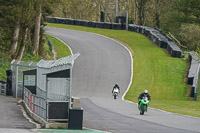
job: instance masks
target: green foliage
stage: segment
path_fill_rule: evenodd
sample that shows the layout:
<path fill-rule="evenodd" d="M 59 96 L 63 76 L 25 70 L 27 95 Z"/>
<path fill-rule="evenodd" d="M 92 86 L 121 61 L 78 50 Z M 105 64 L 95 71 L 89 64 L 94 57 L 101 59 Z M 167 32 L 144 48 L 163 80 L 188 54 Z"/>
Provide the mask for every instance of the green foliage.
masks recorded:
<path fill-rule="evenodd" d="M 30 29 L 30 33 L 28 35 L 31 41 L 33 41 L 34 29 L 35 17 L 37 10 L 38 5 L 42 5 L 42 10 L 43 18 L 41 23 L 43 23 L 45 16 L 52 15 L 56 17 L 66 17 L 76 19 L 83 19 L 90 20 L 99 21 L 100 17 L 100 10 L 107 12 L 105 20 L 113 22 L 115 15 L 115 1 L 111 0 L 61 0 L 37 0 L 39 1 L 31 0 L 0 0 L 0 51 L 8 51 L 10 47 L 11 40 L 13 35 L 13 28 L 16 20 L 20 20 L 21 29 L 27 27 Z M 168 33 L 170 31 L 179 41 L 183 40 L 179 33 L 181 29 L 182 31 L 183 34 L 188 34 L 181 28 L 185 23 L 190 24 L 199 24 L 200 20 L 200 0 L 149 0 L 145 0 L 146 5 L 144 7 L 142 16 L 145 25 L 157 28 L 163 30 L 164 33 Z M 119 15 L 123 15 L 124 11 L 128 11 L 130 17 L 137 25 L 139 18 L 138 13 L 139 15 L 138 4 L 144 0 L 126 1 L 128 0 L 120 0 L 118 5 L 119 9 Z M 191 41 L 186 38 L 182 41 L 184 44 Z M 20 33 L 19 42 L 19 46 L 22 39 L 22 33 Z M 29 41 L 29 45 L 30 44 L 34 43 Z M 40 27 L 43 28 L 43 26 Z"/>
<path fill-rule="evenodd" d="M 200 81 L 198 82 L 197 95 L 197 100 L 200 101 Z M 200 75 L 199 78 L 200 80 Z"/>
<path fill-rule="evenodd" d="M 6 1 L 0 0 L 0 50 L 3 51 L 8 51 L 8 50 L 10 46 L 11 39 L 12 33 L 13 24 L 12 22 L 14 21 L 15 17 L 14 17 L 16 12 L 17 13 L 19 12 L 19 8 L 15 7 L 20 4 L 19 3 L 18 1 L 10 0 Z"/>
<path fill-rule="evenodd" d="M 32 61 L 33 62 L 37 62 L 41 60 L 42 58 L 39 56 L 35 56 L 31 53 L 29 53 L 25 51 L 23 55 L 22 61 L 31 62 Z"/>
<path fill-rule="evenodd" d="M 11 59 L 8 58 L 4 53 L 0 53 L 0 80 L 5 81 L 6 81 L 7 75 L 6 74 L 6 70 L 9 70 L 10 68 L 10 63 Z"/>
<path fill-rule="evenodd" d="M 53 53 L 52 53 L 49 45 L 47 40 L 45 36 L 42 36 L 40 43 L 40 49 L 39 47 L 40 52 L 39 50 L 39 55 L 44 59 L 53 59 Z"/>
<path fill-rule="evenodd" d="M 95 16 L 99 15 L 100 9 L 99 11 L 99 6 L 97 0 L 66 0 L 57 5 L 55 9 L 54 16 L 65 17 L 74 18 L 74 19 L 91 20 L 95 20 L 98 18 Z"/>
<path fill-rule="evenodd" d="M 30 61 L 37 62 L 42 59 L 51 60 L 53 59 L 53 53 L 52 53 L 47 41 L 45 37 L 46 36 L 42 36 L 40 46 L 40 52 L 39 50 L 40 56 L 34 56 L 31 51 L 32 49 L 32 48 L 29 44 L 23 56 L 22 60 L 25 61 Z"/>
<path fill-rule="evenodd" d="M 58 0 L 37 0 L 39 1 L 31 0 L 0 0 L 0 62 L 0 79 L 5 80 L 6 78 L 5 70 L 9 69 L 9 65 L 11 60 L 9 56 L 11 56 L 9 54 L 11 43 L 13 36 L 14 26 L 19 19 L 20 23 L 20 29 L 18 43 L 17 49 L 15 55 L 17 55 L 21 45 L 23 41 L 22 41 L 24 33 L 24 29 L 28 28 L 27 41 L 24 43 L 26 44 L 25 53 L 23 56 L 23 60 L 26 61 L 38 61 L 42 58 L 41 57 L 36 56 L 36 57 L 31 54 L 33 49 L 33 42 L 34 28 L 36 9 L 37 4 L 42 4 L 43 13 L 43 17 L 47 16 L 45 15 L 50 15 L 53 11 L 54 3 L 59 3 L 62 1 Z M 52 55 L 53 56 L 51 52 L 49 52 L 49 48 L 47 44 L 45 44 L 45 40 L 41 38 L 40 50 L 42 57 L 43 58 L 48 59 L 52 59 Z M 43 32 L 41 32 L 41 37 L 42 37 Z M 43 26 L 40 27 L 43 28 Z M 12 57 L 15 58 L 15 56 Z"/>
<path fill-rule="evenodd" d="M 183 24 L 181 27 L 179 35 L 180 35 L 181 42 L 187 46 L 189 50 L 198 51 L 196 52 L 200 53 L 200 26 L 195 24 Z"/>
<path fill-rule="evenodd" d="M 175 8 L 179 13 L 179 14 L 176 19 L 178 19 L 176 20 L 184 23 L 200 23 L 200 1 L 198 0 L 177 0 L 176 3 Z"/>

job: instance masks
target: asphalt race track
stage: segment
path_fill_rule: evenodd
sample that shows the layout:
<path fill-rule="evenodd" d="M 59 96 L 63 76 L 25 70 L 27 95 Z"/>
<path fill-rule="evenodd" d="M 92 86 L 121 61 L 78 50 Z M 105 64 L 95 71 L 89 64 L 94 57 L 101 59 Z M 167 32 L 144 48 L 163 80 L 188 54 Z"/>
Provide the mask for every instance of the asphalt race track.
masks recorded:
<path fill-rule="evenodd" d="M 129 86 L 131 79 L 131 65 L 132 59 L 127 49 L 117 42 L 112 39 L 102 36 L 86 32 L 63 29 L 57 28 L 53 28 L 47 27 L 45 32 L 58 38 L 64 42 L 72 49 L 73 53 L 80 53 L 80 56 L 75 60 L 73 68 L 72 89 L 72 95 L 81 98 L 81 105 L 84 110 L 84 119 L 83 123 L 84 127 L 89 128 L 96 129 L 108 132 L 119 133 L 195 133 L 200 132 L 200 118 L 185 116 L 162 111 L 160 110 L 149 108 L 148 112 L 143 116 L 139 115 L 137 104 L 129 102 L 122 100 L 123 95 Z M 116 82 L 121 87 L 121 92 L 117 100 L 114 100 L 111 93 L 113 87 Z"/>

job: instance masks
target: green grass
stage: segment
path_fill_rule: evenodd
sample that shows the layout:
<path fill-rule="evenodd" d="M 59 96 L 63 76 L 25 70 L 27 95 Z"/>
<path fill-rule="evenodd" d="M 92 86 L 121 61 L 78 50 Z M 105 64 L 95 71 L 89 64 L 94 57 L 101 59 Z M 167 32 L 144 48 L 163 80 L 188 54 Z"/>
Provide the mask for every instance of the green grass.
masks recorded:
<path fill-rule="evenodd" d="M 0 53 L 0 80 L 5 81 L 7 80 L 6 70 L 9 70 L 10 68 L 10 63 L 11 59 L 9 59 L 7 55 L 3 53 Z"/>
<path fill-rule="evenodd" d="M 39 56 L 35 56 L 32 54 L 25 51 L 23 55 L 22 61 L 29 62 L 33 61 L 34 62 L 39 62 L 42 58 Z"/>
<path fill-rule="evenodd" d="M 144 36 L 138 33 L 120 30 L 111 30 L 85 27 L 69 25 L 57 24 L 48 23 L 48 26 L 53 27 L 63 28 L 84 31 L 91 32 L 107 36 L 113 38 L 122 42 L 127 46 L 132 53 L 134 59 L 133 68 L 133 77 L 132 84 L 128 92 L 125 97 L 125 99 L 135 102 L 137 102 L 137 99 L 140 93 L 144 91 L 144 89 L 148 89 L 152 99 L 150 106 L 151 107 L 160 109 L 176 113 L 200 117 L 200 102 L 190 101 L 188 97 L 187 98 L 187 93 L 189 86 L 184 82 L 187 71 L 188 64 L 184 59 L 180 58 L 174 58 L 170 57 L 164 49 L 159 48 L 150 41 Z"/>
<path fill-rule="evenodd" d="M 23 56 L 22 61 L 28 62 L 32 61 L 33 62 L 38 62 L 42 59 L 48 60 L 52 60 L 53 58 L 53 53 L 51 51 L 47 41 L 45 37 L 43 35 L 43 40 L 41 41 L 44 41 L 43 45 L 41 45 L 39 50 L 40 50 L 39 52 L 40 56 L 34 56 L 32 53 L 32 49 L 31 51 L 29 50 L 28 52 L 27 48 L 24 52 Z"/>
<path fill-rule="evenodd" d="M 54 47 L 56 51 L 58 58 L 60 58 L 71 55 L 71 52 L 69 48 L 67 47 L 69 46 L 67 46 L 61 41 L 54 37 L 47 34 L 46 35 L 50 40 Z"/>
<path fill-rule="evenodd" d="M 200 82 L 199 80 L 198 84 L 197 97 L 198 100 L 200 100 Z M 200 80 L 200 75 L 199 78 Z"/>

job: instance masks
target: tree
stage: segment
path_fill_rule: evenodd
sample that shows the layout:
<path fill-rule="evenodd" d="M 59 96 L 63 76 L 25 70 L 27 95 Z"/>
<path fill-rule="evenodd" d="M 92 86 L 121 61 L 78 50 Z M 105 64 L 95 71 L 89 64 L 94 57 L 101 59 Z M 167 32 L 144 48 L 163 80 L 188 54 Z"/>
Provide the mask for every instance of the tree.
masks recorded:
<path fill-rule="evenodd" d="M 200 1 L 198 0 L 177 0 L 175 6 L 175 10 L 177 10 L 178 14 L 176 18 L 177 21 L 184 23 L 195 23 L 199 24 L 200 22 Z"/>
<path fill-rule="evenodd" d="M 10 49 L 10 54 L 12 57 L 15 53 L 18 45 L 18 41 L 20 28 L 20 19 L 22 14 L 21 13 L 22 8 L 21 5 L 22 0 L 15 1 L 13 0 L 9 0 L 4 2 L 0 1 L 2 5 L 1 12 L 1 14 L 3 18 L 2 20 L 6 23 L 8 22 L 9 25 L 6 26 L 8 26 L 7 28 L 12 31 L 13 29 L 12 40 L 10 46 L 11 46 Z"/>
<path fill-rule="evenodd" d="M 66 13 L 67 15 L 66 16 L 70 18 L 86 20 L 96 20 L 97 11 L 96 13 L 97 9 L 98 11 L 98 15 L 100 11 L 99 6 L 99 2 L 95 0 L 67 0 L 67 4 L 68 6 L 66 10 L 67 10 Z"/>
<path fill-rule="evenodd" d="M 169 15 L 168 14 L 171 10 L 174 3 L 173 1 L 175 0 L 148 0 L 146 6 L 147 4 L 146 8 L 145 17 L 145 24 L 149 26 L 154 27 L 158 29 L 161 29 L 163 22 L 164 24 L 166 23 L 166 19 L 169 19 Z"/>
<path fill-rule="evenodd" d="M 38 0 L 36 3 L 36 11 L 35 26 L 34 36 L 33 49 L 33 53 L 36 57 L 38 54 L 39 45 L 40 33 L 40 26 L 42 14 L 41 9 L 42 5 L 41 0 Z"/>
<path fill-rule="evenodd" d="M 21 60 L 24 52 L 25 50 L 27 39 L 29 34 L 28 33 L 33 26 L 34 25 L 33 21 L 34 19 L 34 15 L 32 14 L 35 14 L 34 7 L 34 0 L 24 0 L 26 1 L 22 1 L 24 2 L 20 4 L 24 7 L 23 8 L 22 13 L 23 15 L 21 19 L 21 36 L 22 40 L 19 42 L 21 42 L 18 53 L 16 59 L 17 60 Z"/>
<path fill-rule="evenodd" d="M 0 10 L 0 15 L 2 15 L 1 23 L 2 21 L 3 23 L 3 27 L 2 29 L 6 30 L 9 34 L 9 32 L 12 33 L 7 36 L 8 41 L 4 39 L 5 42 L 11 42 L 9 46 L 10 46 L 10 48 L 9 52 L 13 59 L 18 53 L 19 46 L 21 41 L 22 37 L 21 38 L 23 30 L 22 32 L 20 29 L 25 29 L 25 27 L 31 28 L 32 24 L 33 17 L 34 15 L 33 8 L 31 8 L 34 4 L 34 0 L 17 0 L 19 1 L 12 0 L 8 0 L 2 3 L 2 7 Z M 1 0 L 0 2 L 2 2 Z M 12 41 L 9 41 L 10 40 Z"/>
<path fill-rule="evenodd" d="M 136 22 L 140 25 L 143 25 L 144 24 L 145 16 L 145 12 L 146 4 L 147 0 L 135 0 L 135 4 L 137 9 L 138 18 L 138 22 Z"/>
<path fill-rule="evenodd" d="M 15 54 L 18 44 L 19 33 L 20 29 L 20 21 L 21 20 L 17 19 L 16 20 L 14 27 L 13 35 L 11 43 L 10 54 L 12 56 Z"/>
<path fill-rule="evenodd" d="M 39 55 L 39 49 L 40 41 L 43 35 L 43 33 L 41 33 L 41 28 L 44 28 L 40 25 L 44 23 L 43 22 L 46 16 L 52 13 L 53 6 L 57 7 L 56 6 L 56 5 L 63 2 L 64 1 L 56 0 L 37 0 L 35 3 L 35 9 L 36 13 L 35 22 L 34 34 L 33 49 L 33 53 L 35 56 Z"/>
<path fill-rule="evenodd" d="M 198 51 L 196 52 L 200 53 L 200 26 L 195 24 L 183 24 L 181 27 L 179 35 L 180 35 L 180 39 L 182 43 L 188 47 L 188 50 Z"/>
<path fill-rule="evenodd" d="M 25 48 L 27 37 L 28 31 L 28 27 L 23 30 L 22 42 L 20 46 L 18 54 L 16 60 L 21 61 Z"/>

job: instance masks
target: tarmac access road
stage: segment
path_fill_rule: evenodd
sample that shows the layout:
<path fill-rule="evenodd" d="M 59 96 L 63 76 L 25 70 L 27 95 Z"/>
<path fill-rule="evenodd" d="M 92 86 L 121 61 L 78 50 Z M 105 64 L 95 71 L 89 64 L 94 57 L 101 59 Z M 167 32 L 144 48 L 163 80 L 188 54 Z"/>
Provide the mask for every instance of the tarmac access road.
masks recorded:
<path fill-rule="evenodd" d="M 129 86 L 131 80 L 131 76 L 132 58 L 128 50 L 119 43 L 112 39 L 103 36 L 85 32 L 58 28 L 46 27 L 46 33 L 54 36 L 58 38 L 64 42 L 72 49 L 73 53 L 79 52 L 80 56 L 75 60 L 73 68 L 72 87 L 72 95 L 81 98 L 81 106 L 83 107 L 84 117 L 83 123 L 84 127 L 89 128 L 100 130 L 108 132 L 119 133 L 195 133 L 200 132 L 200 118 L 192 117 L 166 112 L 160 110 L 149 108 L 148 112 L 143 116 L 139 115 L 137 104 L 125 101 L 121 99 L 122 96 L 126 91 Z M 117 100 L 114 100 L 111 93 L 112 88 L 116 82 L 118 83 L 121 89 L 121 92 Z"/>
<path fill-rule="evenodd" d="M 35 124 L 34 124 L 27 119 L 23 114 L 24 113 L 22 108 L 24 107 L 19 106 L 16 99 L 12 97 L 8 97 L 6 96 L 0 95 L 0 133 L 102 133 L 101 131 L 85 129 L 83 130 L 77 130 L 59 129 L 37 129 Z"/>
<path fill-rule="evenodd" d="M 29 120 L 25 118 L 20 107 L 17 103 L 17 100 L 14 98 L 0 95 L 0 133 L 32 133 L 34 132 L 30 130 L 36 128 L 36 125 L 30 122 L 29 121 Z"/>

